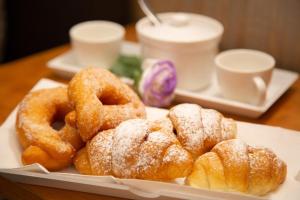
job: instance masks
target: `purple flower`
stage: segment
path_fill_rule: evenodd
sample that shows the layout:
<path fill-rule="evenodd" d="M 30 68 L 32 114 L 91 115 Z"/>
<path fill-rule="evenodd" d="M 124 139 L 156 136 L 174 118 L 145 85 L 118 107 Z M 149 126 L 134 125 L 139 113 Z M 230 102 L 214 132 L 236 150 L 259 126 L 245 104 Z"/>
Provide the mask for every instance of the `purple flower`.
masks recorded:
<path fill-rule="evenodd" d="M 139 91 L 145 104 L 151 106 L 160 107 L 164 107 L 170 105 L 171 101 L 172 101 L 174 96 L 174 92 L 176 88 L 177 82 L 176 69 L 171 61 L 163 60 L 159 60 L 161 61 L 156 61 L 148 66 L 146 68 L 143 73 L 142 77 L 139 84 Z"/>

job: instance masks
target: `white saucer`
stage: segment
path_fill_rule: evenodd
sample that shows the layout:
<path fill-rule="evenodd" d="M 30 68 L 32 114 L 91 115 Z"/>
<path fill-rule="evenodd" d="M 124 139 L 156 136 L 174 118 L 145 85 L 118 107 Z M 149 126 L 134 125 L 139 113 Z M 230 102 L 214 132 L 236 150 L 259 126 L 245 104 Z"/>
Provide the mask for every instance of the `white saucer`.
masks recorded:
<path fill-rule="evenodd" d="M 272 78 L 267 94 L 266 102 L 260 106 L 256 106 L 227 99 L 223 98 L 220 93 L 217 86 L 215 78 L 213 80 L 210 86 L 203 90 L 195 91 L 190 91 L 179 89 L 176 90 L 176 100 L 182 102 L 186 102 L 197 103 L 204 107 L 212 108 L 221 111 L 225 111 L 225 112 L 253 118 L 257 118 L 267 111 L 292 84 L 296 81 L 298 77 L 298 73 L 280 69 L 274 69 Z M 67 77 L 71 77 L 82 68 L 77 62 L 72 51 L 71 50 L 51 60 L 47 63 L 49 68 L 53 69 L 57 73 L 63 76 Z M 131 55 L 140 55 L 140 47 L 137 43 L 129 42 L 124 42 L 122 45 L 121 52 L 122 54 Z M 126 79 L 125 78 L 125 82 L 130 83 L 130 80 Z"/>
<path fill-rule="evenodd" d="M 49 60 L 47 64 L 48 68 L 52 69 L 58 74 L 65 77 L 71 77 L 81 69 L 83 68 L 76 60 L 75 56 L 72 50 L 67 51 L 67 52 L 60 55 L 50 60 Z M 122 43 L 121 50 L 121 54 L 126 55 L 135 55 L 139 56 L 140 54 L 140 46 L 136 43 L 127 41 Z"/>

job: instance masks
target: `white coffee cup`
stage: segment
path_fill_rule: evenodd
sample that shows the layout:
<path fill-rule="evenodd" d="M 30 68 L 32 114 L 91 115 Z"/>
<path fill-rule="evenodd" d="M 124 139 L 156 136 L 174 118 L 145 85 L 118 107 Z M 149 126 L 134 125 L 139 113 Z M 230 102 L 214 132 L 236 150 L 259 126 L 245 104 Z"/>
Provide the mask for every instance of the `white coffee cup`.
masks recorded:
<path fill-rule="evenodd" d="M 120 25 L 116 23 L 108 21 L 87 21 L 78 24 L 72 27 L 69 32 L 72 48 L 78 62 L 81 66 L 92 66 L 105 68 L 109 68 L 117 59 L 119 55 L 120 51 L 121 43 L 123 39 L 125 32 L 124 28 Z"/>
<path fill-rule="evenodd" d="M 217 55 L 215 59 L 215 63 L 217 66 L 217 78 L 220 91 L 225 98 L 233 99 L 239 101 L 244 102 L 255 105 L 261 105 L 265 102 L 267 91 L 268 86 L 270 82 L 272 74 L 272 71 L 275 65 L 275 59 L 270 55 L 260 51 L 247 49 L 234 49 L 225 51 Z"/>

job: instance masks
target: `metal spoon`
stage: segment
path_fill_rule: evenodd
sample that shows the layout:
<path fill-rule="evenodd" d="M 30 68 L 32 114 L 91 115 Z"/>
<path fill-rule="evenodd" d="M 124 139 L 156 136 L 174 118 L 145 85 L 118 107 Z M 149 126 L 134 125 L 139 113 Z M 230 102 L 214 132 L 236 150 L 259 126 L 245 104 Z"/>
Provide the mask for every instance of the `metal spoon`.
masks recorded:
<path fill-rule="evenodd" d="M 156 26 L 161 25 L 162 22 L 161 21 L 153 12 L 144 0 L 138 0 L 139 5 L 142 10 L 144 13 L 152 23 Z"/>

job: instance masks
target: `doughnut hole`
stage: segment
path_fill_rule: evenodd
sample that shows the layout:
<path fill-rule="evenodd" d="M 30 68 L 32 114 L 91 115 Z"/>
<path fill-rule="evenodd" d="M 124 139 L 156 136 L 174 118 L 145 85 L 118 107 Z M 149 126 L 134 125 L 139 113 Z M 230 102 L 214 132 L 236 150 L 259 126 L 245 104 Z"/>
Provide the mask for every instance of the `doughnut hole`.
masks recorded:
<path fill-rule="evenodd" d="M 54 129 L 54 130 L 59 131 L 65 126 L 65 116 L 67 113 L 63 110 L 58 109 L 56 113 L 53 116 L 51 120 L 50 126 Z"/>
<path fill-rule="evenodd" d="M 76 128 L 71 125 L 72 124 L 74 119 L 73 118 L 75 113 L 70 111 L 69 109 L 65 109 L 57 108 L 57 109 L 51 120 L 50 126 L 54 129 L 61 138 L 69 143 L 76 149 L 80 149 L 84 144 Z M 72 115 L 67 115 L 70 114 Z"/>
<path fill-rule="evenodd" d="M 58 131 L 62 129 L 65 125 L 64 118 L 60 117 L 54 117 L 54 118 L 51 123 L 51 127 L 55 130 Z"/>
<path fill-rule="evenodd" d="M 129 101 L 123 97 L 119 95 L 112 95 L 111 93 L 105 92 L 104 94 L 103 92 L 101 96 L 98 96 L 98 98 L 104 106 L 105 105 L 124 105 L 128 103 L 129 103 Z"/>

